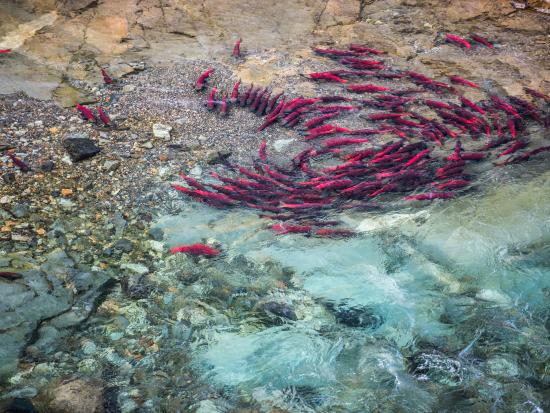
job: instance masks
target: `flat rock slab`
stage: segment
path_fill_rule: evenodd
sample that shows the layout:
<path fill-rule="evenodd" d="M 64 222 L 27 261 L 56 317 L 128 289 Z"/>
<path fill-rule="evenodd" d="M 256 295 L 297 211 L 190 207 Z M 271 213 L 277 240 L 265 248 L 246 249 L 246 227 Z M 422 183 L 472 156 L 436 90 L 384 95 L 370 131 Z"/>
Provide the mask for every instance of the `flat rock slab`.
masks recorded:
<path fill-rule="evenodd" d="M 66 150 L 69 154 L 73 162 L 80 161 L 94 156 L 100 152 L 100 148 L 95 144 L 95 142 L 88 138 L 68 138 L 63 141 L 63 145 Z"/>

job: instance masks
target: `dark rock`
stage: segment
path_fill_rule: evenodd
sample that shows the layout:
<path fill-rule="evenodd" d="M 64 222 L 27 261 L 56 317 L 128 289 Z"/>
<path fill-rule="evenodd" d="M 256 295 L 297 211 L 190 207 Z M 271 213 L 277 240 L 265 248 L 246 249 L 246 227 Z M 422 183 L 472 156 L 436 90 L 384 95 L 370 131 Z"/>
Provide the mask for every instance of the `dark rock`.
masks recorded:
<path fill-rule="evenodd" d="M 134 274 L 124 277 L 121 283 L 122 288 L 125 294 L 129 297 L 133 299 L 140 299 L 148 297 L 152 289 L 152 287 L 148 281 L 146 276 L 142 275 Z"/>
<path fill-rule="evenodd" d="M 105 248 L 102 252 L 103 255 L 106 256 L 112 256 L 113 254 L 113 249 L 111 248 Z"/>
<path fill-rule="evenodd" d="M 36 413 L 38 412 L 34 407 L 31 401 L 27 399 L 21 398 L 14 398 L 3 401 L 0 405 L 0 411 L 7 413 Z"/>
<path fill-rule="evenodd" d="M 115 249 L 128 253 L 132 251 L 133 249 L 133 244 L 130 240 L 126 239 L 120 239 L 114 244 Z"/>
<path fill-rule="evenodd" d="M 164 233 L 162 229 L 157 227 L 152 227 L 148 232 L 149 237 L 157 241 L 162 241 L 164 236 Z"/>
<path fill-rule="evenodd" d="M 224 163 L 231 155 L 231 151 L 221 150 L 219 151 L 212 151 L 207 154 L 206 158 L 206 162 L 211 165 L 217 164 L 220 163 Z"/>
<path fill-rule="evenodd" d="M 69 154 L 73 162 L 77 162 L 97 155 L 100 151 L 100 149 L 91 139 L 83 137 L 71 137 L 63 141 L 63 145 L 65 149 Z"/>
<path fill-rule="evenodd" d="M 52 197 L 59 197 L 61 194 L 59 190 L 52 190 L 50 193 Z"/>
<path fill-rule="evenodd" d="M 364 306 L 360 306 L 350 307 L 344 304 L 336 306 L 333 304 L 328 304 L 327 308 L 333 312 L 337 322 L 350 327 L 359 328 L 370 328 L 374 329 L 379 327 L 384 322 L 380 315 L 375 314 L 372 308 Z"/>
<path fill-rule="evenodd" d="M 266 316 L 277 324 L 281 324 L 288 320 L 296 321 L 297 319 L 294 309 L 290 305 L 285 303 L 271 301 L 260 305 L 259 308 Z"/>
<path fill-rule="evenodd" d="M 9 172 L 2 175 L 2 179 L 3 179 L 5 183 L 12 183 L 14 182 L 16 178 L 15 173 Z"/>
<path fill-rule="evenodd" d="M 55 165 L 55 164 L 53 161 L 49 160 L 44 162 L 40 165 L 40 169 L 44 172 L 50 172 L 54 169 Z"/>

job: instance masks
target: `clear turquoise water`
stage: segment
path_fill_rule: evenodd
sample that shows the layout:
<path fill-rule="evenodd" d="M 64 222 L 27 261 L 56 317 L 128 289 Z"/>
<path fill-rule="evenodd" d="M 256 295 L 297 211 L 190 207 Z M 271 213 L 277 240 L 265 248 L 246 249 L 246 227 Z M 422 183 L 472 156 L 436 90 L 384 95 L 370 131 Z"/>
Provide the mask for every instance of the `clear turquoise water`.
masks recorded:
<path fill-rule="evenodd" d="M 207 399 L 197 405 L 205 411 L 224 411 L 249 402 L 266 412 L 276 408 L 294 412 L 437 411 L 485 411 L 538 412 L 548 408 L 550 376 L 550 175 L 541 161 L 524 166 L 497 169 L 483 176 L 479 188 L 456 200 L 418 205 L 379 214 L 353 213 L 336 216 L 361 234 L 351 239 L 319 239 L 296 235 L 276 236 L 255 213 L 241 210 L 216 210 L 196 203 L 188 204 L 183 214 L 162 217 L 156 225 L 164 229 L 168 246 L 205 241 L 218 242 L 225 253 L 220 258 L 199 262 L 200 274 L 185 285 L 185 304 L 173 307 L 179 321 L 188 326 L 187 351 L 195 376 L 224 395 L 229 404 Z M 296 317 L 265 316 L 262 305 L 274 302 L 291 309 Z M 168 274 L 188 258 L 173 256 L 168 259 Z"/>

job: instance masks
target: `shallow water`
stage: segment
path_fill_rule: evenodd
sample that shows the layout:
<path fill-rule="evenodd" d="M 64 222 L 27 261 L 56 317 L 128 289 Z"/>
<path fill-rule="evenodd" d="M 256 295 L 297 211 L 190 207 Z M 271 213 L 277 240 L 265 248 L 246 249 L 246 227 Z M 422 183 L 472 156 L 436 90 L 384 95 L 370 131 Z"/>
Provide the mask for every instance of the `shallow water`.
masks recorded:
<path fill-rule="evenodd" d="M 208 268 L 185 288 L 195 302 L 178 311 L 178 319 L 191 327 L 188 355 L 196 375 L 234 403 L 254 402 L 263 411 L 279 408 L 294 412 L 433 411 L 541 411 L 547 402 L 549 342 L 548 331 L 550 272 L 550 174 L 537 172 L 545 166 L 533 164 L 513 170 L 490 172 L 477 191 L 456 200 L 381 214 L 354 213 L 340 218 L 363 232 L 355 238 L 342 240 L 309 238 L 298 235 L 276 236 L 252 213 L 234 210 L 220 211 L 193 203 L 179 216 L 165 216 L 155 224 L 164 229 L 168 246 L 200 240 L 219 241 L 224 251 L 223 257 L 200 263 Z M 279 303 L 268 316 L 264 303 Z"/>

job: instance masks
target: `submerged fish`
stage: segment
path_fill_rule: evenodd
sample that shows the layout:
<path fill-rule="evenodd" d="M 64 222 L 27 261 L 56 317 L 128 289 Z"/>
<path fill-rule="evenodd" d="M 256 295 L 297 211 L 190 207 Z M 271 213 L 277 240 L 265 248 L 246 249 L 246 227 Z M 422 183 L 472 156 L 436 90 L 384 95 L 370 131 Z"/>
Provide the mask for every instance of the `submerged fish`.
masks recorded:
<path fill-rule="evenodd" d="M 215 256 L 220 254 L 220 251 L 214 248 L 204 244 L 197 243 L 197 244 L 177 246 L 170 248 L 170 253 L 177 253 L 181 252 L 186 253 L 193 255 L 198 255 Z"/>

